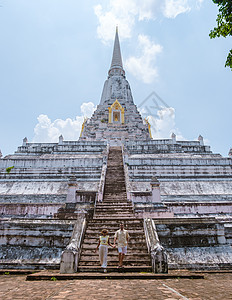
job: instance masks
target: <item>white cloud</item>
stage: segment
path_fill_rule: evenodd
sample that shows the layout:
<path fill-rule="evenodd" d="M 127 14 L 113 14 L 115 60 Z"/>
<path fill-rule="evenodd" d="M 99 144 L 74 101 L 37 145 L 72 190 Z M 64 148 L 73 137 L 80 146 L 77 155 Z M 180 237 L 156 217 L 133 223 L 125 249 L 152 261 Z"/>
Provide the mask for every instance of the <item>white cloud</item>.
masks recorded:
<path fill-rule="evenodd" d="M 186 13 L 191 11 L 191 10 L 195 8 L 199 9 L 201 6 L 204 0 L 163 0 L 162 3 L 161 9 L 163 14 L 166 18 L 175 18 L 180 14 Z"/>
<path fill-rule="evenodd" d="M 125 0 L 125 6 L 121 5 L 120 1 L 110 1 L 110 7 L 108 10 L 104 10 L 100 4 L 94 7 L 94 11 L 97 17 L 99 22 L 99 26 L 97 28 L 97 33 L 99 38 L 105 43 L 115 38 L 114 36 L 116 25 L 118 25 L 120 30 L 120 39 L 129 38 L 131 35 L 131 31 L 134 24 L 134 14 L 130 12 L 130 8 L 129 7 L 128 2 L 133 2 L 131 1 Z M 121 14 L 119 7 L 123 8 Z"/>
<path fill-rule="evenodd" d="M 120 38 L 122 39 L 131 37 L 132 31 L 136 21 L 150 20 L 155 18 L 155 12 L 158 10 L 161 0 L 110 0 L 107 5 L 99 4 L 94 7 L 94 12 L 98 19 L 99 25 L 97 29 L 98 37 L 105 43 L 113 39 L 116 25 L 120 26 L 119 27 L 120 33 Z"/>
<path fill-rule="evenodd" d="M 81 111 L 84 117 L 86 117 L 90 118 L 95 110 L 96 108 L 92 102 L 86 102 L 82 103 L 81 107 Z"/>
<path fill-rule="evenodd" d="M 170 18 L 176 18 L 178 14 L 189 12 L 191 9 L 190 5 L 188 0 L 165 0 L 164 6 L 163 9 L 163 13 L 165 17 Z"/>
<path fill-rule="evenodd" d="M 174 18 L 180 14 L 188 12 L 193 8 L 199 8 L 204 0 L 116 0 L 104 1 L 99 0 L 99 4 L 94 7 L 94 12 L 98 19 L 99 23 L 97 30 L 98 37 L 105 43 L 113 39 L 116 25 L 118 25 L 120 30 L 120 38 L 122 39 L 131 37 L 134 25 L 135 25 L 136 21 L 150 20 L 153 19 L 160 14 L 168 18 Z"/>
<path fill-rule="evenodd" d="M 151 126 L 152 137 L 156 139 L 165 139 L 170 138 L 171 134 L 174 133 L 176 134 L 178 140 L 183 140 L 184 138 L 179 130 L 176 126 L 175 121 L 175 109 L 171 107 L 165 107 L 157 111 L 157 117 L 152 116 L 148 116 L 149 124 L 150 122 Z"/>
<path fill-rule="evenodd" d="M 67 118 L 66 120 L 58 119 L 52 122 L 50 118 L 46 115 L 42 114 L 37 118 L 38 122 L 34 129 L 34 133 L 33 142 L 44 142 L 57 143 L 60 135 L 62 134 L 65 140 L 78 140 L 79 136 L 80 136 L 81 126 L 84 120 L 84 117 L 91 117 L 92 113 L 96 108 L 92 102 L 82 103 L 81 108 L 82 116 L 78 116 L 74 119 Z"/>
<path fill-rule="evenodd" d="M 162 52 L 162 46 L 151 41 L 148 36 L 143 35 L 139 35 L 138 38 L 138 46 L 142 54 L 138 57 L 132 56 L 128 58 L 125 62 L 126 69 L 136 77 L 146 83 L 151 83 L 158 75 L 157 69 L 155 65 L 157 55 Z"/>

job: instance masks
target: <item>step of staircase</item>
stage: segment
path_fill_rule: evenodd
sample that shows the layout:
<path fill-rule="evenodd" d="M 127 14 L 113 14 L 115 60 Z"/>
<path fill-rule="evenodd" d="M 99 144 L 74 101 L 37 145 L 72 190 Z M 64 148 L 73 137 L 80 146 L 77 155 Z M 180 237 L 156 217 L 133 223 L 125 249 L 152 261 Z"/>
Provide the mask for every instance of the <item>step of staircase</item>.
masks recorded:
<path fill-rule="evenodd" d="M 142 260 L 146 260 L 146 259 L 150 260 L 149 254 L 148 253 L 140 252 L 141 253 L 128 252 L 126 255 L 126 262 L 127 262 L 131 260 L 137 260 L 135 261 Z M 96 258 L 99 264 L 99 260 L 98 257 L 99 257 L 98 253 L 94 254 L 96 253 L 92 251 L 92 253 L 87 253 L 85 250 L 82 254 L 82 257 L 83 261 L 94 261 Z M 116 251 L 109 251 L 108 256 L 108 261 L 114 261 L 114 260 L 118 261 L 118 253 L 116 249 L 113 249 Z"/>
<path fill-rule="evenodd" d="M 142 247 L 136 248 L 131 249 L 131 247 L 128 247 L 127 256 L 130 255 L 142 255 L 149 254 L 144 251 L 147 251 L 146 247 Z M 96 245 L 95 243 L 94 247 L 87 247 L 91 245 L 86 245 L 86 247 L 84 248 L 82 248 L 82 254 L 85 255 L 94 255 L 95 253 Z M 113 256 L 117 255 L 118 257 L 118 254 L 117 250 L 109 248 L 108 251 L 108 255 L 112 255 Z"/>
<path fill-rule="evenodd" d="M 144 272 L 152 272 L 152 267 L 150 266 L 142 265 L 140 266 L 124 266 L 124 268 L 122 269 L 120 269 L 116 266 L 107 266 L 107 273 L 114 272 L 125 272 L 127 273 L 132 272 L 130 273 L 139 272 L 137 273 Z M 97 266 L 79 266 L 78 268 L 78 272 L 101 272 L 103 271 L 101 267 Z"/>
<path fill-rule="evenodd" d="M 112 198 L 108 198 L 110 199 L 104 199 L 104 204 L 102 205 L 113 205 L 118 206 L 123 205 L 121 206 L 125 205 L 132 206 L 129 202 L 129 205 L 126 199 L 121 199 L 123 198 L 117 199 L 119 200 Z M 101 205 L 100 203 L 99 207 Z M 98 207 L 98 204 L 97 205 Z"/>
<path fill-rule="evenodd" d="M 125 217 L 129 217 L 133 212 L 127 211 L 119 212 L 121 211 L 112 211 L 110 210 L 109 212 L 105 211 L 98 212 L 98 211 L 96 212 L 95 217 L 98 218 L 102 216 L 102 217 L 106 217 L 104 216 L 108 217 L 109 216 L 113 218 L 115 217 L 119 217 L 121 216 L 125 218 Z"/>
<path fill-rule="evenodd" d="M 134 259 L 132 258 L 130 259 L 126 257 L 123 263 L 124 263 L 125 266 L 144 266 L 149 266 L 151 263 L 150 258 L 146 259 L 142 258 L 143 259 Z M 98 256 L 97 258 L 93 258 L 92 260 L 88 260 L 82 259 L 81 260 L 79 263 L 79 267 L 82 266 L 100 266 L 99 260 Z M 112 259 L 109 257 L 108 256 L 107 265 L 110 266 L 117 266 L 118 264 L 118 257 L 114 259 Z"/>
<path fill-rule="evenodd" d="M 97 238 L 99 237 L 99 233 L 101 233 L 96 229 L 97 230 L 91 229 L 88 227 L 87 231 L 86 229 L 85 237 L 97 237 Z M 144 236 L 144 231 L 140 228 L 132 232 L 130 232 L 130 239 L 134 237 L 143 236 Z M 114 236 L 115 231 L 111 231 L 111 229 L 108 233 L 109 236 Z"/>
<path fill-rule="evenodd" d="M 102 207 L 106 206 L 105 207 L 111 206 L 118 207 L 132 207 L 133 209 L 133 206 L 125 200 L 121 199 L 117 200 L 118 199 L 108 199 L 110 200 L 105 200 L 103 204 L 103 201 L 101 204 L 97 204 L 96 207 L 99 207 L 104 206 Z"/>
<path fill-rule="evenodd" d="M 127 198 L 125 194 L 123 194 L 122 194 L 122 190 L 121 190 L 117 193 L 113 192 L 115 193 L 113 193 L 110 191 L 107 192 L 105 189 L 104 196 L 104 202 L 106 198 L 107 200 L 107 197 L 119 198 L 119 196 L 124 199 L 126 200 Z M 124 190 L 123 192 L 124 193 Z"/>
<path fill-rule="evenodd" d="M 95 230 L 99 232 L 100 233 L 103 228 L 107 227 L 108 231 L 111 232 L 116 232 L 114 231 L 118 230 L 119 226 L 116 222 L 116 225 L 114 221 L 114 223 L 105 222 L 107 223 L 98 222 L 98 220 L 96 220 L 96 223 L 88 223 L 88 229 L 91 230 Z M 130 224 L 124 224 L 124 228 L 128 230 L 133 230 L 133 231 L 138 228 L 142 229 L 140 228 L 142 227 L 138 227 L 138 224 L 134 224 L 132 223 Z"/>
<path fill-rule="evenodd" d="M 124 209 L 111 207 L 107 208 L 103 208 L 97 207 L 96 206 L 95 213 L 97 216 L 99 212 L 99 216 L 101 214 L 107 213 L 108 215 L 112 215 L 120 213 L 127 214 L 131 214 L 133 213 L 133 209 L 131 208 L 122 208 Z"/>
<path fill-rule="evenodd" d="M 111 219 L 116 221 L 122 221 L 124 224 L 124 220 L 125 221 L 130 219 L 133 220 L 133 217 L 130 217 L 130 214 L 124 214 L 120 213 L 122 214 L 118 213 L 120 214 L 114 214 L 110 215 Z M 97 219 L 104 219 L 104 217 L 109 218 L 109 216 L 107 213 L 106 215 L 102 214 L 99 214 L 94 216 L 94 220 Z M 121 222 L 119 222 L 120 225 Z"/>
<path fill-rule="evenodd" d="M 95 224 L 103 224 L 101 223 L 108 225 L 113 224 L 117 224 L 118 230 L 120 224 L 122 220 L 124 225 L 124 226 L 128 228 L 129 229 L 130 224 L 134 224 L 133 223 L 137 224 L 141 224 L 142 227 L 143 225 L 143 221 L 140 220 L 135 218 L 133 215 L 128 217 L 120 218 L 115 219 L 110 216 L 97 216 L 95 215 L 92 220 L 93 222 L 94 220 Z"/>
<path fill-rule="evenodd" d="M 150 279 L 152 280 L 151 284 L 154 284 L 154 280 L 166 280 L 175 279 L 179 280 L 184 279 L 184 280 L 189 279 L 193 280 L 196 279 L 204 279 L 205 275 L 201 273 L 192 272 L 188 271 L 170 271 L 169 274 L 156 274 L 152 273 L 151 267 L 143 266 L 135 267 L 126 267 L 118 269 L 117 267 L 107 267 L 107 273 L 104 273 L 102 268 L 98 267 L 93 267 L 83 266 L 78 269 L 79 273 L 69 274 L 60 274 L 58 270 L 52 271 L 45 270 L 31 274 L 27 275 L 26 281 L 50 281 L 55 279 L 59 281 L 60 280 L 106 280 L 106 284 L 108 279 L 119 280 L 125 279 L 130 280 L 134 279 L 139 280 L 146 280 Z M 151 295 L 145 298 L 154 299 Z M 175 299 L 170 297 L 166 299 Z M 180 298 L 183 299 L 183 297 Z"/>
<path fill-rule="evenodd" d="M 120 203 L 118 201 L 114 203 L 112 200 L 111 201 L 99 203 L 96 206 L 96 208 L 103 209 L 109 209 L 110 207 L 119 209 L 132 208 L 134 207 L 129 203 L 125 203 L 124 201 Z"/>
<path fill-rule="evenodd" d="M 137 242 L 141 242 L 140 243 L 144 241 L 145 243 L 145 236 L 143 234 L 139 235 L 132 235 L 132 234 L 128 229 L 129 235 L 129 243 L 132 244 L 137 241 Z M 98 241 L 100 234 L 99 232 L 96 233 L 92 235 L 88 234 L 85 235 L 86 242 L 87 240 L 89 244 L 90 243 L 93 242 Z M 112 242 L 114 237 L 114 233 L 108 236 L 111 238 L 111 242 Z"/>

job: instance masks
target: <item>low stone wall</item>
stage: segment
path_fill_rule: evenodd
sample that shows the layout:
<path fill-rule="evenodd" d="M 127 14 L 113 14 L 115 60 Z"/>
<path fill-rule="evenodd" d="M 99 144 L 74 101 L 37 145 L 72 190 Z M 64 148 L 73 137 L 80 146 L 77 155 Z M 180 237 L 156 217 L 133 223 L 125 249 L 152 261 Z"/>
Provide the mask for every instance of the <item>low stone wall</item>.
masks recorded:
<path fill-rule="evenodd" d="M 4 169 L 10 166 L 16 167 L 11 171 L 12 173 L 16 172 L 16 168 L 20 168 L 21 171 L 37 169 L 46 170 L 48 173 L 50 169 L 55 169 L 64 171 L 65 168 L 82 168 L 97 167 L 101 166 L 102 162 L 102 155 L 94 155 L 88 154 L 90 155 L 77 155 L 73 156 L 71 155 L 62 157 L 62 155 L 58 156 L 51 155 L 46 157 L 35 156 L 34 158 L 30 157 L 26 157 L 10 156 L 6 158 L 0 160 L 0 169 Z"/>
<path fill-rule="evenodd" d="M 93 191 L 76 191 L 76 201 L 78 202 L 90 204 L 94 204 L 96 199 L 97 192 Z"/>
<path fill-rule="evenodd" d="M 39 195 L 37 194 L 32 195 L 32 194 L 27 195 L 23 194 L 17 194 L 15 195 L 0 195 L 0 204 L 4 205 L 7 204 L 33 204 L 62 204 L 66 202 L 66 194 L 62 195 L 63 194 L 58 195 L 40 194 Z"/>
<path fill-rule="evenodd" d="M 188 247 L 170 248 L 166 248 L 166 253 L 167 251 L 169 269 L 178 269 L 201 270 L 224 270 L 228 269 L 231 270 L 232 264 L 232 253 L 230 245 L 219 245 L 221 246 L 207 247 Z"/>
<path fill-rule="evenodd" d="M 69 241 L 74 227 L 75 222 L 70 220 L 66 221 L 56 220 L 41 220 L 29 219 L 25 220 L 14 219 L 10 220 L 0 220 L 0 250 L 1 254 L 0 263 L 0 268 L 31 268 L 35 269 L 48 268 L 59 268 L 60 257 L 62 252 Z"/>
<path fill-rule="evenodd" d="M 163 246 L 168 247 L 178 247 L 183 246 L 181 247 L 190 246 L 212 246 L 220 244 L 226 244 L 224 229 L 224 224 L 210 223 L 206 221 L 202 224 L 200 219 L 199 222 L 193 221 L 189 218 L 188 223 L 181 223 L 181 219 L 178 224 L 176 220 L 174 224 L 156 224 L 158 234 L 161 242 Z"/>
<path fill-rule="evenodd" d="M 182 165 L 176 166 L 172 166 L 170 161 L 170 165 L 163 165 L 159 166 L 154 163 L 151 165 L 147 164 L 140 166 L 136 165 L 132 165 L 129 160 L 130 167 L 129 168 L 129 176 L 132 181 L 150 181 L 154 175 L 160 179 L 164 178 L 164 179 L 168 178 L 179 179 L 185 178 L 194 179 L 205 179 L 209 177 L 213 179 L 231 177 L 231 165 L 225 165 L 214 167 L 216 166 L 197 166 L 198 162 L 196 160 L 195 165 L 191 166 Z"/>
<path fill-rule="evenodd" d="M 232 204 L 231 202 L 227 202 L 221 201 L 223 202 L 218 202 L 214 201 L 216 202 L 184 202 L 180 203 L 168 202 L 164 202 L 169 208 L 176 216 L 191 215 L 199 215 L 210 216 L 216 215 L 214 216 L 227 215 L 232 215 Z"/>
<path fill-rule="evenodd" d="M 64 205 L 62 204 L 39 204 L 37 203 L 33 204 L 29 203 L 25 204 L 21 203 L 3 203 L 5 204 L 0 204 L 0 217 L 8 218 L 10 217 L 31 218 L 33 217 L 38 218 L 49 218 L 53 217 L 54 214 L 57 213 L 58 209 L 62 207 Z"/>
<path fill-rule="evenodd" d="M 178 219 L 161 220 L 157 219 L 154 220 L 161 245 L 167 250 L 169 268 L 180 268 L 203 269 L 220 269 L 227 268 L 232 266 L 232 250 L 226 238 L 224 225 L 220 223 L 214 218 L 208 219 L 188 219 L 190 218 L 182 219 Z"/>
<path fill-rule="evenodd" d="M 68 186 L 68 182 L 67 177 L 65 181 L 59 181 L 41 180 L 37 181 L 29 180 L 31 181 L 26 180 L 6 181 L 0 181 L 0 197 L 9 196 L 19 196 L 19 195 L 23 197 L 26 196 L 37 196 L 42 198 L 45 197 L 50 197 L 48 196 L 55 197 L 53 196 L 59 197 L 67 194 Z"/>
<path fill-rule="evenodd" d="M 198 141 L 174 141 L 171 139 L 162 139 L 164 140 L 159 139 L 161 140 L 141 141 L 129 141 L 125 143 L 125 145 L 127 149 L 130 154 L 147 154 L 160 153 L 181 152 L 202 153 L 211 153 L 210 148 L 209 146 L 205 146 L 203 145 Z"/>
<path fill-rule="evenodd" d="M 200 178 L 190 179 L 181 180 L 181 179 L 170 181 L 161 180 L 160 189 L 161 187 L 161 195 L 166 196 L 170 195 L 171 196 L 192 196 L 197 195 L 205 197 L 207 196 L 212 197 L 212 196 L 217 197 L 227 197 L 232 196 L 232 175 L 231 178 L 223 179 L 219 179 L 210 178 L 201 180 Z"/>
<path fill-rule="evenodd" d="M 18 147 L 18 149 L 15 153 L 33 155 L 33 154 L 54 153 L 59 153 L 57 154 L 66 153 L 91 153 L 89 154 L 96 153 L 101 153 L 106 147 L 106 142 L 102 141 L 94 141 L 90 142 L 86 141 L 63 141 L 63 139 L 56 143 L 31 143 L 25 142 L 22 146 Z"/>

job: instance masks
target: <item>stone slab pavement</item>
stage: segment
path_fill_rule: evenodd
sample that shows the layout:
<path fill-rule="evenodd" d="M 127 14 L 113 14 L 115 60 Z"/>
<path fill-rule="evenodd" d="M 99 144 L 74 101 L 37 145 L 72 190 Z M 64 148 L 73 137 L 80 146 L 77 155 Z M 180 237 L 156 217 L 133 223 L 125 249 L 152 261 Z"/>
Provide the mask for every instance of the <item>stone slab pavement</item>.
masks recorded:
<path fill-rule="evenodd" d="M 104 300 L 108 299 L 121 300 L 149 299 L 168 300 L 180 299 L 199 300 L 207 300 L 205 299 L 215 300 L 219 299 L 228 300 L 232 299 L 232 272 L 230 273 L 205 273 L 205 279 L 188 279 L 144 280 L 133 279 L 117 280 L 83 280 L 53 281 L 26 281 L 26 275 L 0 275 L 0 299 L 9 300 L 25 299 L 42 300 L 53 300 L 57 299 L 78 300 Z"/>

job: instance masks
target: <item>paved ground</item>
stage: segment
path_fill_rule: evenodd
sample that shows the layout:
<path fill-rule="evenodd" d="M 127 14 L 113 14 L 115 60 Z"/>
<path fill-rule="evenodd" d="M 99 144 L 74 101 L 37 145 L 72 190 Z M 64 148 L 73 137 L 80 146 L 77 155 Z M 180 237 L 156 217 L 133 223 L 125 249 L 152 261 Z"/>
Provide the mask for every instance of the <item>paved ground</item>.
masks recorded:
<path fill-rule="evenodd" d="M 222 273 L 218 274 L 205 274 L 205 279 L 178 279 L 156 280 L 81 280 L 59 281 L 35 281 L 37 282 L 26 281 L 26 276 L 8 275 L 0 275 L 0 299 L 8 300 L 25 299 L 31 299 L 36 300 L 45 299 L 50 300 L 54 299 L 83 300 L 103 300 L 110 299 L 117 300 L 154 299 L 163 300 L 167 299 L 171 300 L 176 299 L 192 299 L 196 300 L 205 299 L 215 300 L 220 299 L 227 300 L 232 299 L 232 273 Z"/>

